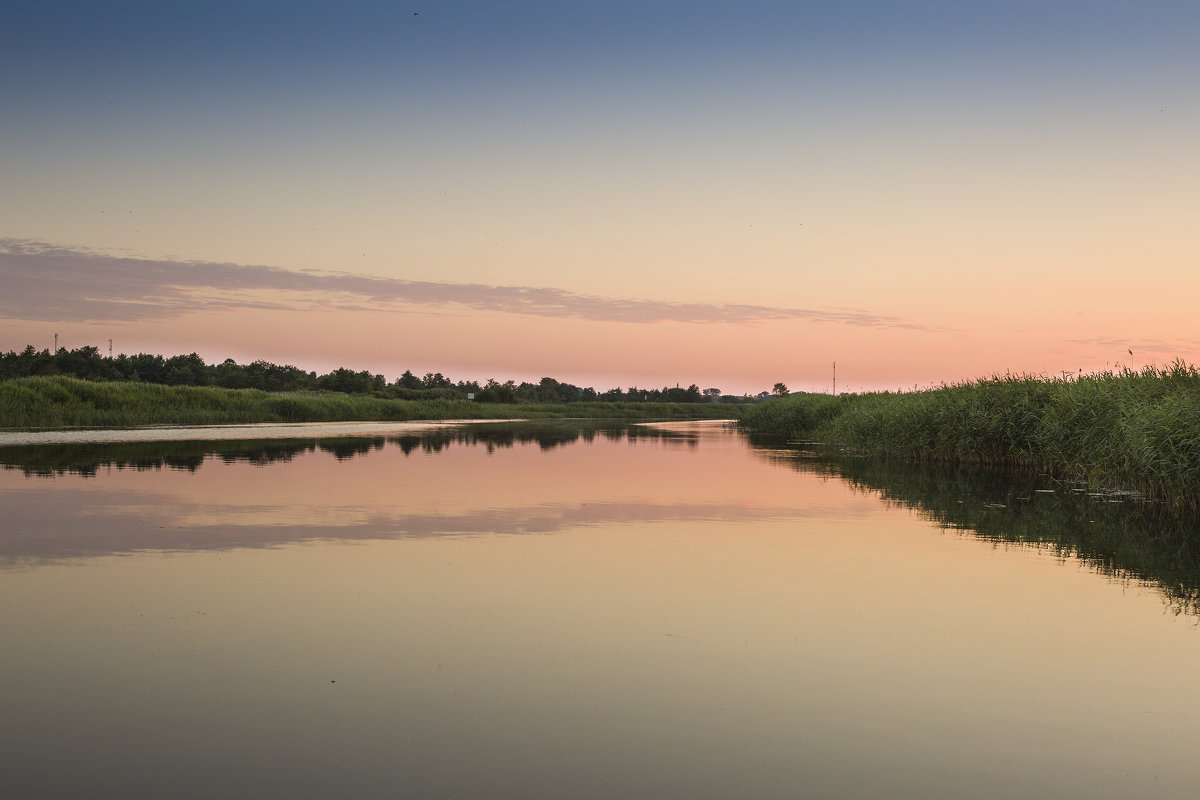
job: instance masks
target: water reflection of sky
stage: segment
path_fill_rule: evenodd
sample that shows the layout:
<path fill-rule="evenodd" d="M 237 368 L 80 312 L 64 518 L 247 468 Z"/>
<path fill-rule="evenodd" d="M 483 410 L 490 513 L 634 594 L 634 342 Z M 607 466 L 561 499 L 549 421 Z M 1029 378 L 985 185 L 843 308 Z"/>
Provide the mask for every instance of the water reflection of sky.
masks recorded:
<path fill-rule="evenodd" d="M 870 512 L 871 502 L 820 487 L 820 481 L 798 493 L 795 478 L 757 462 L 718 424 L 677 423 L 660 426 L 471 425 L 358 437 L 326 436 L 320 438 L 232 441 L 119 442 L 0 448 L 0 510 L 9 522 L 0 540 L 0 559 L 22 562 L 150 550 L 181 550 L 268 546 L 319 539 L 364 540 L 431 536 L 548 533 L 584 527 L 665 522 L 738 522 L 826 517 L 853 518 Z"/>

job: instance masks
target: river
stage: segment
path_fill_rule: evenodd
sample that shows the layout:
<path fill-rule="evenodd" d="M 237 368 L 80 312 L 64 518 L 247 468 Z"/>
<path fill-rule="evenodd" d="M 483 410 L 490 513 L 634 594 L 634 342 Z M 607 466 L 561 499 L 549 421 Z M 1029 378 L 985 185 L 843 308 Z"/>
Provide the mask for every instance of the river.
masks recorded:
<path fill-rule="evenodd" d="M 251 427 L 213 432 L 82 432 L 54 440 L 0 439 L 0 747 L 9 797 L 883 798 L 1172 798 L 1200 795 L 1200 641 L 1196 528 L 1152 508 L 1044 481 L 839 460 L 751 441 L 720 422 L 621 425 L 579 422 Z"/>

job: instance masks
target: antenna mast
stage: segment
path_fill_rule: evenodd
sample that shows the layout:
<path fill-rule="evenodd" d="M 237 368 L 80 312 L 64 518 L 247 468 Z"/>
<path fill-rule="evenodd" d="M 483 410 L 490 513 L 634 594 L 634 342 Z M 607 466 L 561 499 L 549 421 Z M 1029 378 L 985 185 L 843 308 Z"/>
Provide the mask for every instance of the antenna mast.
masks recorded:
<path fill-rule="evenodd" d="M 835 397 L 837 393 L 836 390 L 836 360 L 833 364 L 833 394 Z"/>

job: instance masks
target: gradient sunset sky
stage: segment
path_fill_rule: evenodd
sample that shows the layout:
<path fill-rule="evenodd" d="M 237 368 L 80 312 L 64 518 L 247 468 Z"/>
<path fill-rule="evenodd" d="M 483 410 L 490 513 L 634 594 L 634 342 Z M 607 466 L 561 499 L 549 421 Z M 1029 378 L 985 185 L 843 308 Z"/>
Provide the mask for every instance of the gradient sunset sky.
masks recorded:
<path fill-rule="evenodd" d="M 0 350 L 92 345 L 117 352 L 199 353 L 208 361 L 264 359 L 324 372 L 339 366 L 385 373 L 441 371 L 454 380 L 552 377 L 595 388 L 700 384 L 740 395 L 784 382 L 794 389 L 827 391 L 836 360 L 839 390 L 924 386 L 1004 372 L 1048 374 L 1200 357 L 1200 2 L 1005 2 L 454 2 L 145 2 L 14 3 L 0 24 Z"/>

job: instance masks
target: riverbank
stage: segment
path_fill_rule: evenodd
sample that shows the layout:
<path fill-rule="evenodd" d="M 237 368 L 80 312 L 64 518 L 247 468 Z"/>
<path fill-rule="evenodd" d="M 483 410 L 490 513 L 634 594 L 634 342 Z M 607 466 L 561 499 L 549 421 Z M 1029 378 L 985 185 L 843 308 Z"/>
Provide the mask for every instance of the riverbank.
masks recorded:
<path fill-rule="evenodd" d="M 917 461 L 998 465 L 1049 473 L 1061 479 L 1084 481 L 1093 486 L 1126 488 L 1178 506 L 1200 509 L 1200 371 L 1178 361 L 1172 365 L 1059 379 L 1006 376 L 915 392 L 830 395 L 797 395 L 770 401 L 745 409 L 740 424 L 744 430 L 776 436 L 815 441 L 859 453 Z"/>
<path fill-rule="evenodd" d="M 329 392 L 269 392 L 258 390 L 92 381 L 58 376 L 26 378 L 0 382 L 0 428 L 117 427 L 169 424 L 198 425 L 278 422 L 377 421 L 583 417 L 635 419 L 735 418 L 737 407 L 715 403 L 681 403 L 597 402 L 527 404 L 487 403 L 463 400 L 406 400 Z"/>

